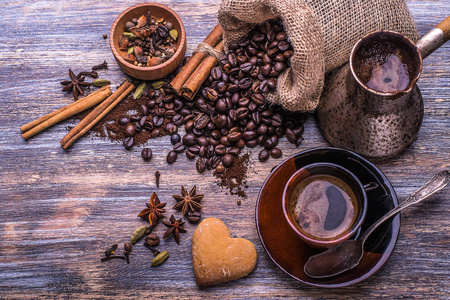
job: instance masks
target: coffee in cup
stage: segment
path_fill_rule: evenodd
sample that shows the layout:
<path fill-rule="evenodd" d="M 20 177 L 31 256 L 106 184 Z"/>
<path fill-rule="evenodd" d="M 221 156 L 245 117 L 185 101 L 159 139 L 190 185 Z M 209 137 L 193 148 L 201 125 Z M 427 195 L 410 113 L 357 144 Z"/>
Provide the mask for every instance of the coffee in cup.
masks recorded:
<path fill-rule="evenodd" d="M 319 247 L 327 247 L 346 240 L 356 232 L 364 220 L 367 204 L 367 200 L 364 188 L 356 176 L 347 170 L 337 165 L 328 163 L 315 163 L 307 166 L 297 171 L 288 181 L 283 196 L 283 209 L 289 224 L 304 241 L 311 245 Z"/>

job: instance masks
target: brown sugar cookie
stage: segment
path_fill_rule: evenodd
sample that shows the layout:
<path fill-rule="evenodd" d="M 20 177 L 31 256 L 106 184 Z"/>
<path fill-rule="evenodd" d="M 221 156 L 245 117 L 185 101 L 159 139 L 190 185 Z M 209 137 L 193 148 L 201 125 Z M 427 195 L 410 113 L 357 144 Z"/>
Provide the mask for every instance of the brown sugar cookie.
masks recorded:
<path fill-rule="evenodd" d="M 212 285 L 233 280 L 238 279 L 247 275 L 254 269 L 257 261 L 257 253 L 254 244 L 246 239 L 238 238 L 231 238 L 227 227 L 220 219 L 214 218 L 207 218 L 201 222 L 195 231 L 192 240 L 192 246 L 193 266 L 197 285 L 200 286 Z"/>

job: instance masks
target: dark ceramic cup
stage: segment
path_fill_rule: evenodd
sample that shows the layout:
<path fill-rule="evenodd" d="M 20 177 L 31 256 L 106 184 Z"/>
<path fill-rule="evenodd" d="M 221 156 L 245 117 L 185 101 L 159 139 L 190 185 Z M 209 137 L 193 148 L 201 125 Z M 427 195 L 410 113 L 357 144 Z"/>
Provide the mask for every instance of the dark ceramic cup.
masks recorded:
<path fill-rule="evenodd" d="M 283 212 L 288 223 L 294 232 L 308 245 L 318 248 L 326 248 L 341 243 L 355 235 L 364 221 L 367 210 L 367 197 L 365 188 L 357 177 L 346 169 L 338 165 L 330 163 L 314 163 L 301 168 L 292 175 L 285 186 L 282 198 Z"/>

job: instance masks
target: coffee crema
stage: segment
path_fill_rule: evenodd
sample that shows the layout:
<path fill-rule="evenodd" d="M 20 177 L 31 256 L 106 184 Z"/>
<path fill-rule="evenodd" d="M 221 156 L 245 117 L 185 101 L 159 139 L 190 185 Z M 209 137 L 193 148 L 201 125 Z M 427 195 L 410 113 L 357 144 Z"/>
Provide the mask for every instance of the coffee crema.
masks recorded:
<path fill-rule="evenodd" d="M 305 234 L 315 238 L 328 239 L 339 237 L 349 231 L 357 218 L 358 208 L 358 204 L 356 196 L 348 184 L 341 179 L 330 175 L 314 175 L 302 181 L 294 188 L 292 195 L 292 214 L 295 218 L 299 227 Z"/>

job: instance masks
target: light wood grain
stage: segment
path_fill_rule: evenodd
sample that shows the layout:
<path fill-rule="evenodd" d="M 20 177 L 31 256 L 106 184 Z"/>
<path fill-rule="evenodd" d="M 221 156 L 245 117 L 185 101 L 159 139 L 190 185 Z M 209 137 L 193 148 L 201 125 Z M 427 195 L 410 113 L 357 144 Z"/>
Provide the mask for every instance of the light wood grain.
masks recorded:
<path fill-rule="evenodd" d="M 385 266 L 373 276 L 357 285 L 342 289 L 324 290 L 302 285 L 279 270 L 263 250 L 255 226 L 255 205 L 259 189 L 272 168 L 282 160 L 271 160 L 263 164 L 257 161 L 258 148 L 251 151 L 251 169 L 248 175 L 247 199 L 243 199 L 241 207 L 236 205 L 237 197 L 220 188 L 211 173 L 197 174 L 194 163 L 181 156 L 173 166 L 166 165 L 165 156 L 172 146 L 166 137 L 147 142 L 153 150 L 152 162 L 143 162 L 140 156 L 141 146 L 127 152 L 121 145 L 93 137 L 80 139 L 67 153 L 60 147 L 59 141 L 68 131 L 69 122 L 59 124 L 24 142 L 18 127 L 74 101 L 71 94 L 62 94 L 60 81 L 68 79 L 68 68 L 76 73 L 107 60 L 110 68 L 99 71 L 100 78 L 111 80 L 113 92 L 125 76 L 114 61 L 108 42 L 102 38 L 121 11 L 134 4 L 127 1 L 43 1 L 3 0 L 0 4 L 2 15 L 0 21 L 0 203 L 0 298 L 122 298 L 126 297 L 143 298 L 267 298 L 337 299 L 348 297 L 359 299 L 399 298 L 442 299 L 449 297 L 450 259 L 449 231 L 450 192 L 448 188 L 423 203 L 402 212 L 402 227 L 396 248 Z M 180 183 L 190 188 L 194 183 L 203 194 L 203 217 L 219 217 L 229 226 L 232 237 L 245 237 L 255 244 L 259 255 L 257 267 L 247 278 L 209 288 L 199 289 L 195 284 L 189 243 L 196 226 L 187 223 L 188 233 L 182 235 L 179 247 L 171 238 L 162 242 L 159 248 L 170 250 L 170 259 L 158 268 L 150 268 L 151 254 L 141 244 L 134 247 L 129 266 L 122 261 L 100 262 L 101 255 L 112 244 L 127 241 L 133 229 L 146 223 L 136 217 L 155 189 L 163 202 L 168 202 L 166 215 L 174 214 L 172 194 L 179 193 Z M 416 141 L 402 153 L 390 159 L 375 162 L 391 181 L 401 199 L 423 184 L 434 173 L 450 166 L 450 45 L 446 44 L 424 60 L 423 73 L 418 83 L 424 99 L 425 113 L 423 124 Z M 188 38 L 187 54 L 191 52 L 217 24 L 217 11 L 221 1 L 159 1 L 173 8 L 183 20 Z M 406 1 L 421 35 L 449 16 L 449 1 Z M 284 158 L 303 150 L 327 145 L 312 117 L 307 120 L 303 145 L 295 148 L 283 138 L 280 143 Z M 161 188 L 156 190 L 153 173 L 158 169 L 161 173 Z M 162 235 L 165 226 L 159 224 L 155 231 Z"/>

